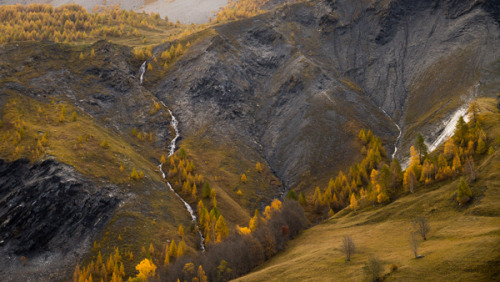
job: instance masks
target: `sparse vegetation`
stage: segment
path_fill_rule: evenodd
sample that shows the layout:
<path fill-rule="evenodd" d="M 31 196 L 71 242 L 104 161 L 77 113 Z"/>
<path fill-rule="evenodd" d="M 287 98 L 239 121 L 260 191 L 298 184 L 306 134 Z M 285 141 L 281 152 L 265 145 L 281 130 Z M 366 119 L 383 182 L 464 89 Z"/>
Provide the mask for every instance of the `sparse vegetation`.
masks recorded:
<path fill-rule="evenodd" d="M 369 260 L 365 265 L 364 268 L 367 279 L 370 281 L 376 282 L 377 281 L 381 281 L 381 274 L 383 273 L 384 269 L 382 262 L 377 258 L 372 257 Z"/>
<path fill-rule="evenodd" d="M 341 249 L 345 256 L 345 261 L 347 261 L 347 262 L 351 260 L 351 256 L 355 253 L 356 249 L 354 242 L 350 236 L 344 236 L 342 242 L 342 244 Z"/>

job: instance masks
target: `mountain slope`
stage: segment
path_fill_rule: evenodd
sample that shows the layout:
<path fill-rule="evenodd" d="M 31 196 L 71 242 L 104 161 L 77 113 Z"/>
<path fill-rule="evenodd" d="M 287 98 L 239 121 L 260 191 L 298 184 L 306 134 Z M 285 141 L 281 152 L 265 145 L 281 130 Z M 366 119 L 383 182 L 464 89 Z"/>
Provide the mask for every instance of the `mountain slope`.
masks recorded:
<path fill-rule="evenodd" d="M 369 129 L 382 140 L 387 157 L 397 150 L 396 158 L 404 161 L 417 132 L 422 132 L 430 144 L 441 132 L 448 117 L 475 97 L 493 97 L 500 88 L 499 16 L 496 1 L 417 1 L 402 0 L 384 1 L 314 0 L 284 6 L 274 11 L 246 19 L 213 26 L 200 32 L 181 37 L 157 27 L 153 42 L 165 42 L 152 48 L 152 56 L 140 59 L 135 53 L 142 50 L 101 41 L 86 45 L 59 44 L 48 42 L 15 42 L 0 46 L 0 100 L 1 130 L 0 157 L 11 162 L 22 157 L 33 161 L 51 159 L 73 166 L 76 172 L 97 187 L 116 186 L 124 196 L 116 209 L 105 210 L 108 223 L 88 236 L 96 242 L 79 262 L 87 266 L 101 251 L 105 257 L 114 253 L 117 247 L 131 258 L 123 262 L 127 276 L 136 274 L 135 266 L 144 258 L 152 256 L 149 246 L 156 250 L 154 261 L 160 265 L 166 244 L 172 240 L 186 240 L 188 255 L 198 251 L 200 237 L 184 205 L 168 187 L 158 167 L 176 133 L 170 123 L 175 115 L 179 121 L 180 137 L 177 141 L 177 163 L 189 179 L 185 159 L 190 160 L 190 172 L 203 175 L 217 194 L 218 209 L 224 216 L 231 231 L 237 225 L 247 225 L 251 214 L 292 189 L 305 192 L 309 200 L 316 186 L 326 186 L 330 178 L 359 160 L 363 145 L 357 136 L 361 128 Z M 15 272 L 23 273 L 22 255 L 26 257 L 28 265 L 36 263 L 33 252 L 0 250 L 13 257 Z M 197 193 L 183 195 L 194 210 L 202 192 L 203 181 L 199 181 Z M 133 36 L 117 41 L 131 45 L 139 44 L 141 36 Z M 47 278 L 48 268 L 35 270 L 35 275 Z M 367 220 L 366 213 L 352 216 L 361 223 Z M 60 277 L 69 277 L 73 269 L 66 267 Z M 16 206 L 11 206 L 0 215 L 16 212 Z M 185 179 L 171 183 L 179 190 Z M 181 223 L 186 231 L 183 237 L 177 231 Z M 146 70 L 144 83 L 140 83 L 141 69 Z M 23 176 L 5 175 L 8 182 Z M 453 184 L 449 184 L 442 193 L 451 192 Z M 206 194 L 205 204 L 212 205 L 212 200 Z M 490 201 L 483 209 L 488 211 L 493 208 Z M 175 172 L 165 171 L 175 181 Z M 36 227 L 20 226 L 30 231 Z"/>
<path fill-rule="evenodd" d="M 235 280 L 240 281 L 276 281 L 359 280 L 365 279 L 364 267 L 370 258 L 376 257 L 382 262 L 385 279 L 398 281 L 445 280 L 492 281 L 500 279 L 500 270 L 498 266 L 500 259 L 500 210 L 496 204 L 500 199 L 500 155 L 498 149 L 492 155 L 484 157 L 478 165 L 478 179 L 471 184 L 474 200 L 465 206 L 459 206 L 456 201 L 456 193 L 459 180 L 457 179 L 419 188 L 414 194 L 410 194 L 382 207 L 369 207 L 356 212 L 342 211 L 328 220 L 306 231 L 290 243 L 286 250 L 248 275 Z M 416 216 L 426 216 L 431 227 L 427 240 L 420 243 L 418 253 L 425 256 L 420 259 L 414 258 L 409 241 L 413 227 L 412 222 Z M 484 111 L 489 123 L 486 127 L 490 138 L 498 136 L 500 115 L 493 99 L 483 101 Z M 350 262 L 344 262 L 345 256 L 341 250 L 342 240 L 345 235 L 352 237 L 357 249 Z M 400 268 L 392 273 L 388 268 L 391 264 L 395 264 Z"/>
<path fill-rule="evenodd" d="M 464 1 L 459 6 L 450 1 L 373 1 L 315 1 L 290 5 L 274 12 L 216 27 L 214 35 L 197 42 L 181 60 L 169 70 L 166 77 L 151 81 L 145 85 L 159 98 L 172 106 L 185 130 L 185 137 L 197 135 L 201 131 L 225 144 L 231 144 L 234 139 L 245 142 L 250 150 L 262 156 L 287 188 L 309 191 L 317 184 L 326 184 L 327 180 L 341 168 L 353 163 L 360 145 L 355 140 L 360 128 L 368 128 L 381 137 L 388 155 L 395 151 L 394 143 L 399 149 L 395 157 L 404 160 L 417 132 L 422 132 L 430 144 L 437 137 L 444 126 L 441 121 L 476 96 L 494 96 L 498 83 L 499 46 L 498 35 L 500 31 L 494 12 L 485 5 Z M 157 50 L 157 54 L 168 47 L 168 43 Z M 402 137 L 397 139 L 400 132 L 396 124 L 402 129 Z"/>

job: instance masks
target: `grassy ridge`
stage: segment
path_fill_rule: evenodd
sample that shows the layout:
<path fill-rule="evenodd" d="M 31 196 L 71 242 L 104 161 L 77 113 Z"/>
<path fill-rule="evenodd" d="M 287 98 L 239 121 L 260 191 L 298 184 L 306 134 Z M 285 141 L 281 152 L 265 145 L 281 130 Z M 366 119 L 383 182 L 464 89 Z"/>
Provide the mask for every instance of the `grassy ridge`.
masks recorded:
<path fill-rule="evenodd" d="M 12 160 L 24 157 L 34 161 L 47 155 L 51 155 L 63 162 L 73 166 L 83 174 L 98 178 L 103 178 L 115 183 L 128 183 L 130 174 L 134 167 L 139 170 L 143 170 L 147 177 L 155 181 L 161 180 L 154 165 L 130 145 L 127 141 L 99 125 L 91 117 L 75 107 L 63 101 L 54 102 L 49 104 L 37 101 L 26 96 L 12 94 L 8 100 L 3 110 L 2 125 L 2 136 L 0 148 L 0 156 L 8 160 Z M 45 138 L 46 142 L 40 147 L 38 141 Z M 62 115 L 63 107 L 67 113 Z M 102 146 L 104 141 L 109 145 Z M 17 123 L 21 123 L 18 128 Z"/>
<path fill-rule="evenodd" d="M 298 238 L 291 243 L 285 252 L 277 256 L 251 274 L 236 280 L 241 281 L 283 281 L 323 280 L 325 281 L 362 280 L 366 277 L 362 269 L 371 257 L 378 257 L 382 262 L 387 280 L 422 281 L 434 281 L 439 279 L 466 281 L 490 281 L 500 278 L 500 270 L 498 266 L 500 259 L 500 210 L 497 203 L 500 199 L 500 153 L 498 149 L 491 155 L 486 156 L 477 163 L 478 171 L 478 179 L 470 185 L 475 199 L 465 207 L 458 206 L 455 199 L 459 180 L 455 179 L 420 188 L 413 194 L 407 195 L 383 207 L 369 207 L 357 212 L 342 211 L 325 222 L 306 231 Z M 419 215 L 426 216 L 431 226 L 430 238 L 420 244 L 419 253 L 426 257 L 414 260 L 409 244 L 409 236 L 412 229 L 412 220 Z M 495 99 L 482 99 L 478 101 L 485 118 L 485 129 L 488 133 L 489 140 L 496 140 L 500 130 L 499 113 L 495 106 Z M 351 262 L 345 262 L 340 248 L 343 235 L 351 235 L 359 250 L 354 256 Z M 399 270 L 390 273 L 389 267 L 392 263 L 399 266 Z"/>

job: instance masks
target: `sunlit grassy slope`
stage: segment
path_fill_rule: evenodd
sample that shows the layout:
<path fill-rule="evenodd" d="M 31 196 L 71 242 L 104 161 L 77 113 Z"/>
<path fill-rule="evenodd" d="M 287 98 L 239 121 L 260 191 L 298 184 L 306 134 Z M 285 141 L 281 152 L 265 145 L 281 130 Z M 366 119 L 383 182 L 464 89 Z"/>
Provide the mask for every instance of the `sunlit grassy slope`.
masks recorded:
<path fill-rule="evenodd" d="M 494 281 L 500 279 L 500 208 L 498 204 L 500 200 L 500 153 L 497 148 L 492 155 L 487 155 L 477 163 L 478 179 L 470 185 L 475 199 L 466 206 L 459 206 L 455 200 L 459 180 L 455 179 L 420 188 L 415 193 L 403 197 L 390 204 L 380 207 L 371 207 L 355 212 L 342 211 L 325 222 L 306 231 L 289 245 L 285 252 L 277 256 L 251 274 L 236 280 L 241 281 L 346 281 L 360 281 L 366 279 L 363 268 L 371 257 L 379 258 L 383 262 L 386 280 L 409 281 Z M 417 216 L 426 216 L 431 226 L 429 238 L 420 244 L 419 253 L 426 257 L 419 259 L 415 259 L 409 245 L 409 237 L 413 227 L 412 220 Z M 493 145 L 500 131 L 500 115 L 495 106 L 495 99 L 483 99 L 479 101 L 486 119 L 485 128 Z M 342 239 L 346 235 L 352 236 L 358 250 L 351 262 L 344 262 L 345 257 L 340 250 Z M 388 269 L 391 264 L 395 264 L 400 268 L 393 272 Z"/>

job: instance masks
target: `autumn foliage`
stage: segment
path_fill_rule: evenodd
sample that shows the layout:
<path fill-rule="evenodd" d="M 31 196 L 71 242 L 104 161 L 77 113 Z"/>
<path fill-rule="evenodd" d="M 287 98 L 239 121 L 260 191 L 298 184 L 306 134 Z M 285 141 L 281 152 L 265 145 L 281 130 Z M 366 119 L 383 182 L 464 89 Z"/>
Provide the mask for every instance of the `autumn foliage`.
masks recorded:
<path fill-rule="evenodd" d="M 361 152 L 364 156 L 363 160 L 349 168 L 348 174 L 340 171 L 336 178 L 331 178 L 326 189 L 322 190 L 316 186 L 311 205 L 315 212 L 325 215 L 331 211 L 337 211 L 349 206 L 352 211 L 368 204 L 385 204 L 399 194 L 407 192 L 412 193 L 420 186 L 430 184 L 459 176 L 465 173 L 470 182 L 475 180 L 475 172 L 474 157 L 485 153 L 488 140 L 482 127 L 483 119 L 476 103 L 472 102 L 469 108 L 468 115 L 470 122 L 466 123 L 463 117 L 459 119 L 453 136 L 445 142 L 443 152 L 438 154 L 429 154 L 422 135 L 418 134 L 415 145 L 410 148 L 410 158 L 408 167 L 403 173 L 400 165 L 396 159 L 389 161 L 378 137 L 374 136 L 372 132 L 362 129 L 358 136 L 360 141 L 363 145 Z M 470 199 L 471 194 L 462 182 L 458 190 L 457 201 L 462 204 Z"/>
<path fill-rule="evenodd" d="M 191 258 L 183 257 L 168 265 L 162 272 L 161 280 L 172 281 L 214 281 L 227 281 L 238 277 L 246 273 L 285 248 L 286 242 L 296 236 L 308 224 L 302 208 L 296 200 L 288 200 L 283 203 L 276 199 L 266 207 L 264 213 L 256 212 L 249 223 L 250 227 L 237 227 L 237 233 L 228 236 L 218 244 L 209 244 L 206 251 L 203 255 L 199 254 Z"/>
<path fill-rule="evenodd" d="M 0 44 L 16 41 L 31 41 L 48 40 L 58 42 L 73 42 L 96 38 L 117 37 L 128 36 L 126 37 L 140 36 L 138 29 L 153 30 L 162 25 L 168 27 L 168 23 L 160 18 L 158 14 L 151 15 L 122 10 L 118 6 L 110 7 L 101 7 L 96 10 L 96 13 L 89 13 L 81 6 L 74 4 L 63 5 L 56 8 L 46 4 L 34 4 L 23 6 L 25 5 L 12 5 L 0 6 Z M 89 56 L 95 56 L 95 53 Z"/>

